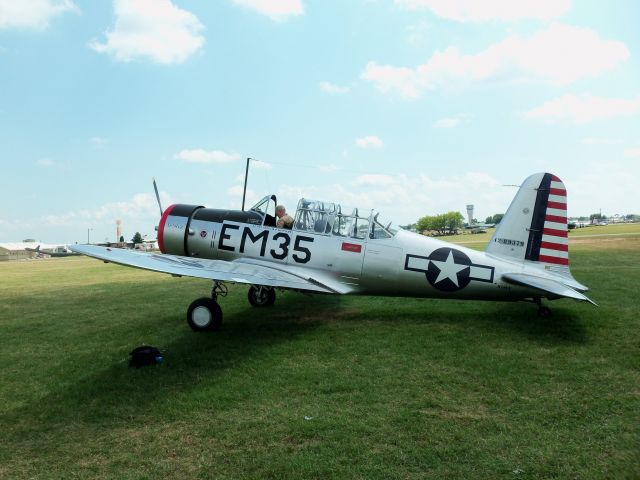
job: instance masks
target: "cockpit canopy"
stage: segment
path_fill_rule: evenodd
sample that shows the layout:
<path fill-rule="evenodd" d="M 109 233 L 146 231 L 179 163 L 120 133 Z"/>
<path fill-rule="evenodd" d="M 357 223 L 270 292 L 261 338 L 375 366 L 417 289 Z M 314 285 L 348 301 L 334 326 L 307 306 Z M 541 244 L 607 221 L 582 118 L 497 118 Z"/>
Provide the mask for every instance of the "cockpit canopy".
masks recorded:
<path fill-rule="evenodd" d="M 397 232 L 376 210 L 361 212 L 356 208 L 347 208 L 335 203 L 316 200 L 303 199 L 298 202 L 293 224 L 293 230 L 328 235 L 358 239 L 381 239 L 393 237 Z M 275 195 L 266 196 L 254 205 L 250 210 L 261 214 L 264 218 L 263 225 L 268 226 L 276 226 L 275 208 L 277 204 Z"/>

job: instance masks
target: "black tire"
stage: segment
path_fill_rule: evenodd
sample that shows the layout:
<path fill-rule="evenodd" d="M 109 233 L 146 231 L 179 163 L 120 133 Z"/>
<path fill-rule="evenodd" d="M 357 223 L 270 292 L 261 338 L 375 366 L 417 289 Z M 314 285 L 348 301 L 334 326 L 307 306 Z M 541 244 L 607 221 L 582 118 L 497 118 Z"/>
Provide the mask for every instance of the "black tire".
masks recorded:
<path fill-rule="evenodd" d="M 546 318 L 551 317 L 552 313 L 551 309 L 545 306 L 541 306 L 538 310 L 538 316 L 544 318 Z"/>
<path fill-rule="evenodd" d="M 187 321 L 191 329 L 196 332 L 213 331 L 219 330 L 221 325 L 223 316 L 221 308 L 217 302 L 210 298 L 204 297 L 198 299 L 191 303 L 187 311 Z"/>
<path fill-rule="evenodd" d="M 261 287 L 251 286 L 248 292 L 248 298 L 249 302 L 252 306 L 256 308 L 272 306 L 274 304 L 276 297 L 276 293 L 274 288 L 270 287 Z"/>

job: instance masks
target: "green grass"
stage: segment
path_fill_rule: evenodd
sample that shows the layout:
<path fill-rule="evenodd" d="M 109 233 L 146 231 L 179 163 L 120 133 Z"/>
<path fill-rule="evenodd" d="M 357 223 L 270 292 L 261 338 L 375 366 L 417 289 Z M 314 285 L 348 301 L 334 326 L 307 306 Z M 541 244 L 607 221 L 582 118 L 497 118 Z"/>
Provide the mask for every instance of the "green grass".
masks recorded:
<path fill-rule="evenodd" d="M 194 298 L 208 294 L 209 282 L 160 275 L 78 258 L 0 264 L 0 478 L 575 478 L 637 478 L 640 474 L 640 356 L 639 327 L 640 237 L 627 237 L 615 243 L 596 238 L 571 247 L 573 276 L 593 289 L 590 294 L 600 308 L 565 300 L 550 303 L 555 316 L 539 320 L 532 305 L 521 304 L 280 294 L 274 308 L 255 310 L 248 306 L 245 287 L 232 287 L 229 296 L 221 300 L 226 319 L 219 333 L 197 334 L 188 330 L 183 313 Z M 127 352 L 146 342 L 166 351 L 166 364 L 137 370 L 127 368 Z"/>
<path fill-rule="evenodd" d="M 604 236 L 640 236 L 640 223 L 621 224 L 612 224 L 604 226 L 587 226 L 583 228 L 574 229 L 569 231 L 570 238 L 581 237 Z M 467 232 L 456 235 L 444 236 L 438 238 L 445 241 L 459 243 L 485 244 L 488 242 L 495 231 L 495 228 L 488 228 L 485 233 L 472 234 Z"/>

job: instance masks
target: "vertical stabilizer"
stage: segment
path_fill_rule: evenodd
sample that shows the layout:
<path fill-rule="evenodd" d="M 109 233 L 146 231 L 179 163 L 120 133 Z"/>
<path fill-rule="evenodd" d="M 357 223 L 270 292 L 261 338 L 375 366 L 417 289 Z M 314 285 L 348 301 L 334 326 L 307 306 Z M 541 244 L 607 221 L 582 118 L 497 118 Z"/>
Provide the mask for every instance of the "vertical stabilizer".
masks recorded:
<path fill-rule="evenodd" d="M 548 265 L 550 269 L 562 273 L 569 274 L 567 211 L 566 190 L 562 181 L 557 177 L 549 173 L 540 173 L 529 176 L 523 183 L 502 220 L 499 224 L 486 250 L 490 254 L 511 258 L 515 260 L 538 262 Z"/>

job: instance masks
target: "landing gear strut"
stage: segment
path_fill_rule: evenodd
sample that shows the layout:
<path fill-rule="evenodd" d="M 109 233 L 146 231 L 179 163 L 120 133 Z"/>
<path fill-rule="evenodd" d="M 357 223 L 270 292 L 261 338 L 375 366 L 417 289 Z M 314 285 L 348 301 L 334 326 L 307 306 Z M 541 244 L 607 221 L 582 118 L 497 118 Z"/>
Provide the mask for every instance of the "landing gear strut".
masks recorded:
<path fill-rule="evenodd" d="M 203 297 L 192 302 L 187 311 L 187 321 L 192 330 L 197 332 L 212 331 L 216 331 L 220 329 L 223 317 L 222 310 L 217 301 L 218 296 L 226 296 L 227 292 L 227 286 L 220 282 L 214 281 L 211 294 L 211 298 Z"/>
<path fill-rule="evenodd" d="M 274 304 L 276 297 L 276 293 L 274 288 L 272 287 L 256 285 L 252 285 L 248 292 L 248 299 L 250 304 L 254 307 L 262 307 L 271 306 Z"/>
<path fill-rule="evenodd" d="M 539 297 L 534 299 L 534 304 L 535 302 L 538 307 L 538 316 L 544 318 L 551 317 L 552 313 L 551 309 L 547 307 L 542 305 L 541 298 L 539 298 Z"/>

